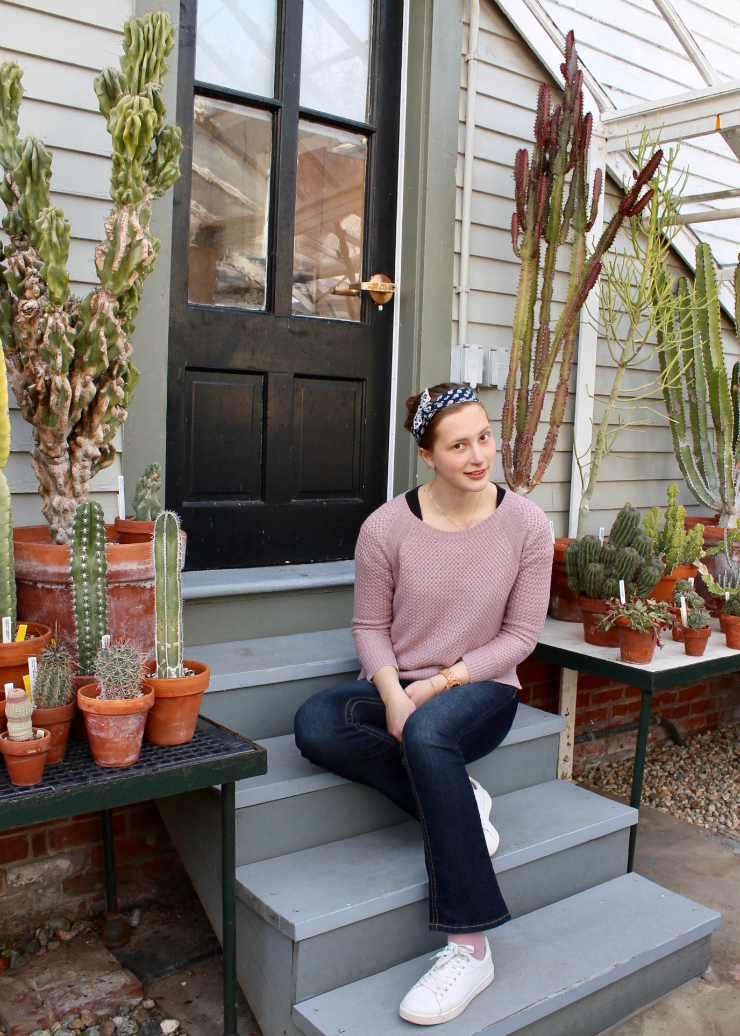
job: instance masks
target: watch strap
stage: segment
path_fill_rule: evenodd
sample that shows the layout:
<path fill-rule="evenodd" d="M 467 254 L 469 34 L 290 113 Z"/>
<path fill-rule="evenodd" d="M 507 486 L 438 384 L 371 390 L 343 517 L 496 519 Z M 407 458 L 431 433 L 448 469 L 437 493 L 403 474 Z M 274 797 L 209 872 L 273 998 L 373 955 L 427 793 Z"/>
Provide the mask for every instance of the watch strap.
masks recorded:
<path fill-rule="evenodd" d="M 440 670 L 440 675 L 443 675 L 447 681 L 445 689 L 449 689 L 455 686 L 461 686 L 462 682 L 452 670 L 448 668 L 444 668 Z"/>

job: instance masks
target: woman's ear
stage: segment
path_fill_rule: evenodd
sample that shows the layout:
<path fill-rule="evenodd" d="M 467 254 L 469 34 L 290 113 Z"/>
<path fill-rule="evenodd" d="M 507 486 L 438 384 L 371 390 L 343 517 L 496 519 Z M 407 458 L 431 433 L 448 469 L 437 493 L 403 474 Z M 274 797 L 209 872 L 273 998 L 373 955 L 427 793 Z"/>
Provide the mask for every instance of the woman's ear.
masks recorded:
<path fill-rule="evenodd" d="M 419 454 L 426 465 L 430 470 L 434 470 L 434 465 L 431 458 L 431 454 L 424 447 L 419 447 Z"/>

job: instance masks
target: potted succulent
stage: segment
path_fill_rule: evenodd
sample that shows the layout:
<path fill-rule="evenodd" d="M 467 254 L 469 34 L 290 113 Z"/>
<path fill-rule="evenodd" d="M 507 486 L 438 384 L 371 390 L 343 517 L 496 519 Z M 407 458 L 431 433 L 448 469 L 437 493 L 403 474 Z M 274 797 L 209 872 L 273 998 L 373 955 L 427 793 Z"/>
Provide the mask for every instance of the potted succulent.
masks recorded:
<path fill-rule="evenodd" d="M 692 583 L 688 580 L 677 580 L 674 590 L 671 611 L 673 617 L 672 634 L 672 640 L 683 643 L 684 628 L 681 618 L 681 598 L 683 597 L 687 609 L 704 607 L 704 601 L 700 594 L 694 590 Z"/>
<path fill-rule="evenodd" d="M 652 660 L 656 646 L 661 647 L 660 636 L 661 629 L 671 626 L 673 622 L 668 602 L 634 598 L 623 604 L 616 601 L 609 603 L 607 614 L 599 618 L 599 626 L 605 629 L 616 627 L 618 633 L 620 653 L 622 661 L 638 664 L 647 664 Z"/>
<path fill-rule="evenodd" d="M 145 736 L 149 742 L 160 745 L 174 745 L 186 743 L 193 737 L 202 699 L 210 678 L 210 667 L 202 662 L 183 660 L 182 585 L 181 576 L 183 543 L 178 516 L 172 512 L 163 512 L 155 520 L 153 546 L 155 574 L 156 644 L 156 660 L 149 664 L 150 674 L 144 682 L 155 694 L 154 705 L 147 718 Z"/>
<path fill-rule="evenodd" d="M 155 518 L 162 512 L 162 506 L 157 496 L 161 488 L 162 480 L 161 465 L 155 462 L 147 466 L 136 486 L 133 503 L 133 515 L 122 519 L 116 516 L 114 525 L 118 534 L 119 542 L 126 544 L 131 543 L 149 543 L 153 535 Z"/>
<path fill-rule="evenodd" d="M 73 669 L 70 654 L 66 647 L 53 643 L 44 649 L 39 659 L 33 690 L 33 706 L 32 721 L 34 725 L 48 730 L 52 738 L 46 762 L 49 766 L 61 762 L 64 758 L 71 726 L 76 710 L 76 695 L 73 679 Z"/>
<path fill-rule="evenodd" d="M 706 648 L 707 642 L 711 633 L 710 620 L 710 612 L 702 606 L 695 606 L 687 609 L 687 621 L 683 630 L 683 639 L 685 654 L 692 656 L 702 656 Z"/>
<path fill-rule="evenodd" d="M 581 611 L 578 602 L 578 595 L 571 590 L 565 560 L 565 552 L 574 539 L 570 537 L 556 537 L 554 541 L 554 549 L 551 582 L 549 614 L 557 620 L 571 622 L 581 622 Z"/>
<path fill-rule="evenodd" d="M 668 505 L 663 517 L 659 507 L 652 508 L 643 519 L 645 530 L 661 563 L 663 571 L 660 580 L 651 595 L 654 600 L 671 602 L 676 581 L 698 576 L 698 572 L 695 563 L 702 553 L 703 545 L 704 526 L 697 522 L 689 532 L 685 526 L 685 508 L 677 502 L 678 486 L 673 482 L 668 489 Z"/>
<path fill-rule="evenodd" d="M 723 607 L 721 615 L 721 622 L 725 635 L 727 647 L 736 650 L 740 650 L 740 596 L 736 595 L 727 599 Z"/>
<path fill-rule="evenodd" d="M 95 681 L 80 688 L 77 693 L 77 705 L 83 711 L 93 758 L 98 765 L 115 768 L 133 765 L 139 758 L 147 714 L 154 703 L 154 692 L 142 686 L 147 667 L 143 653 L 133 643 L 124 641 L 107 645 L 96 652 L 93 666 Z"/>
<path fill-rule="evenodd" d="M 25 690 L 7 685 L 5 691 L 7 730 L 0 734 L 0 750 L 4 756 L 10 780 L 16 786 L 23 787 L 35 785 L 41 782 L 52 737 L 47 729 L 32 727 L 32 704 Z"/>
<path fill-rule="evenodd" d="M 69 575 L 72 587 L 77 671 L 72 677 L 75 692 L 90 682 L 93 676 L 95 655 L 108 631 L 107 614 L 108 606 L 106 532 L 102 508 L 96 501 L 87 501 L 78 505 L 75 515 L 71 547 L 69 553 Z M 87 730 L 82 711 L 76 711 L 71 734 L 81 740 L 87 740 Z"/>
<path fill-rule="evenodd" d="M 596 536 L 586 536 L 570 544 L 564 553 L 571 590 L 577 594 L 584 627 L 584 637 L 587 643 L 599 646 L 619 646 L 616 628 L 605 629 L 597 624 L 598 616 L 607 614 L 607 601 L 619 597 L 619 580 L 624 582 L 626 600 L 634 597 L 647 598 L 659 580 L 660 572 L 651 542 L 639 528 L 640 514 L 627 503 L 618 514 L 610 531 L 608 541 L 603 543 Z"/>

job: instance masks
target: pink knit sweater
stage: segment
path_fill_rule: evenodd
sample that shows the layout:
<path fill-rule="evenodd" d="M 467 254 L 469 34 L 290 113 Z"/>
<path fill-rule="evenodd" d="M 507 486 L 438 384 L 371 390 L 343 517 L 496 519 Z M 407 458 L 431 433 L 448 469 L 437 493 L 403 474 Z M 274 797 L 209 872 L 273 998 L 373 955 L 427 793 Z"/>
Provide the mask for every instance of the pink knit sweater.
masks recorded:
<path fill-rule="evenodd" d="M 356 569 L 352 631 L 362 668 L 361 677 L 371 678 L 381 666 L 396 666 L 401 680 L 425 679 L 463 659 L 472 681 L 494 680 L 520 688 L 515 667 L 532 652 L 541 632 L 548 606 L 553 548 L 548 521 L 543 511 L 529 500 L 508 490 L 496 511 L 474 527 L 463 531 L 440 531 L 413 515 L 403 494 L 371 513 L 361 528 L 355 553 Z"/>

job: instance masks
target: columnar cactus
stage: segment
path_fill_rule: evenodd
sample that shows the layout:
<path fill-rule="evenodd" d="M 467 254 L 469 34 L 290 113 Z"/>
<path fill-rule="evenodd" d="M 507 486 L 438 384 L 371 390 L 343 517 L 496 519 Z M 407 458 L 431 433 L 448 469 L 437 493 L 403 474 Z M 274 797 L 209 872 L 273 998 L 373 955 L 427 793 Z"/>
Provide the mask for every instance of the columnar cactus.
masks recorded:
<path fill-rule="evenodd" d="M 70 654 L 67 648 L 62 645 L 52 644 L 44 649 L 39 658 L 34 690 L 34 703 L 37 708 L 54 708 L 66 705 L 74 701 L 75 695 L 72 676 L 73 672 Z"/>
<path fill-rule="evenodd" d="M 181 575 L 183 560 L 182 541 L 179 519 L 175 512 L 160 513 L 155 522 L 153 544 L 153 551 L 155 571 L 156 651 L 156 677 L 162 679 L 180 678 L 184 675 L 183 660 L 182 582 Z"/>
<path fill-rule="evenodd" d="M 96 501 L 87 501 L 79 505 L 75 515 L 70 556 L 70 569 L 72 578 L 79 672 L 83 675 L 91 675 L 94 659 L 101 644 L 101 639 L 107 632 L 107 599 L 106 584 L 107 564 L 105 550 L 105 528 L 102 508 Z"/>
<path fill-rule="evenodd" d="M 10 489 L 4 471 L 10 452 L 10 423 L 8 405 L 8 387 L 6 367 L 4 360 L 0 365 L 0 617 L 10 616 L 13 631 L 16 623 L 16 588 L 14 562 L 12 505 Z"/>
<path fill-rule="evenodd" d="M 702 552 L 704 525 L 698 523 L 690 532 L 685 529 L 685 508 L 677 502 L 678 486 L 674 482 L 668 488 L 668 504 L 661 528 L 661 508 L 653 507 L 645 516 L 643 520 L 647 537 L 651 542 L 655 551 L 662 559 L 664 574 L 670 574 L 677 566 L 693 564 Z"/>
<path fill-rule="evenodd" d="M 142 695 L 142 682 L 146 672 L 146 664 L 143 654 L 135 644 L 128 642 L 111 644 L 98 650 L 94 658 L 93 671 L 96 680 L 101 689 L 98 697 L 105 700 L 115 700 L 136 698 Z"/>
<path fill-rule="evenodd" d="M 164 123 L 162 87 L 167 69 L 166 58 L 174 44 L 174 32 L 167 13 L 153 12 L 126 22 L 120 71 L 109 67 L 93 83 L 112 140 L 111 212 L 104 224 L 105 238 L 95 251 L 95 265 L 100 284 L 82 300 L 69 294 L 68 260 L 70 225 L 59 207 L 50 203 L 51 154 L 40 140 L 19 137 L 18 112 L 22 97 L 21 70 L 13 61 L 0 64 L 0 161 L 5 171 L 0 183 L 0 197 L 8 210 L 2 224 L 10 240 L 0 267 L 0 334 L 13 390 L 24 418 L 33 425 L 34 442 L 31 457 L 54 543 L 69 543 L 77 504 L 87 499 L 90 479 L 115 460 L 114 434 L 125 419 L 140 374 L 133 363 L 131 340 L 145 279 L 153 269 L 160 242 L 149 231 L 152 200 L 163 195 L 179 177 L 180 130 Z"/>
<path fill-rule="evenodd" d="M 611 246 L 623 221 L 637 215 L 651 200 L 653 189 L 641 194 L 661 162 L 662 152 L 658 149 L 639 174 L 601 236 L 592 253 L 587 255 L 586 237 L 596 218 L 602 183 L 602 169 L 596 170 L 590 201 L 587 180 L 588 151 L 592 129 L 592 115 L 583 111 L 582 74 L 578 66 L 573 32 L 568 33 L 563 64 L 564 90 L 562 103 L 551 109 L 550 88 L 544 82 L 540 88 L 535 125 L 535 141 L 531 161 L 525 148 L 517 152 L 514 169 L 516 206 L 511 225 L 512 246 L 521 266 L 513 324 L 512 348 L 502 416 L 502 461 L 506 480 L 512 489 L 525 496 L 541 481 L 554 453 L 565 410 L 579 314 L 601 271 L 601 258 Z M 569 285 L 565 304 L 553 330 L 550 321 L 558 250 L 573 231 Z M 560 368 L 550 415 L 550 425 L 536 469 L 532 473 L 534 441 L 553 369 L 560 358 Z M 534 317 L 539 298 L 539 321 Z"/>
<path fill-rule="evenodd" d="M 140 521 L 154 521 L 163 509 L 157 495 L 161 488 L 162 480 L 161 465 L 155 462 L 146 467 L 143 474 L 137 483 L 133 503 L 134 519 Z"/>
<path fill-rule="evenodd" d="M 628 504 L 618 513 L 609 535 L 609 541 L 602 545 L 598 538 L 588 535 L 570 543 L 564 555 L 570 588 L 576 593 L 596 599 L 603 598 L 608 600 L 619 596 L 619 580 L 624 581 L 626 598 L 647 597 L 660 579 L 661 571 L 650 541 L 639 528 L 639 512 Z"/>
<path fill-rule="evenodd" d="M 693 287 L 686 278 L 679 279 L 677 296 L 666 303 L 665 285 L 671 283 L 667 266 L 662 264 L 657 280 L 655 297 L 658 328 L 659 355 L 665 403 L 669 415 L 675 455 L 689 490 L 702 505 L 720 513 L 720 527 L 736 528 L 740 512 L 740 363 L 735 363 L 729 376 L 723 348 L 718 284 L 711 250 L 705 242 L 696 246 L 696 275 Z M 735 272 L 736 320 L 740 329 L 740 268 L 739 264 Z M 714 447 L 711 441 L 710 426 L 714 428 Z"/>

